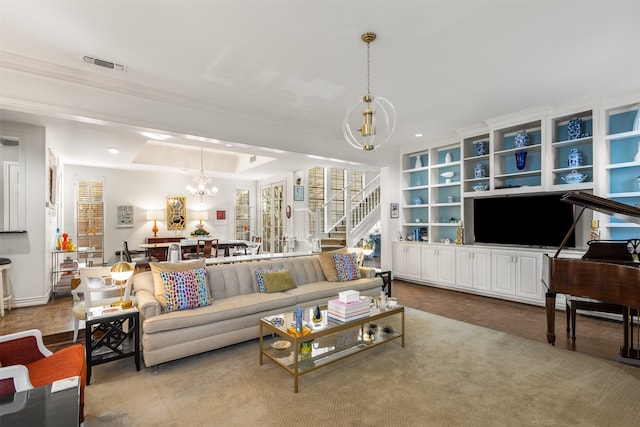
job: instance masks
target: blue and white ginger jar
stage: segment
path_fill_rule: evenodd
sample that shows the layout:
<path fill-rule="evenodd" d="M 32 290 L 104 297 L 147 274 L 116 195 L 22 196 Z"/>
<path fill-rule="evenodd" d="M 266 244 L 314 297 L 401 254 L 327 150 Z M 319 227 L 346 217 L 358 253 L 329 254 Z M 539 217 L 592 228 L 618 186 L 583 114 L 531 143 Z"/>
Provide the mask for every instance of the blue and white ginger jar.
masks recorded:
<path fill-rule="evenodd" d="M 473 143 L 475 148 L 476 156 L 482 156 L 487 154 L 486 149 L 487 151 L 487 142 L 485 141 L 477 141 Z"/>
<path fill-rule="evenodd" d="M 580 138 L 581 134 L 581 119 L 579 118 L 572 118 L 568 123 L 567 127 L 568 135 L 568 139 L 571 140 Z"/>
<path fill-rule="evenodd" d="M 522 148 L 527 146 L 529 142 L 529 138 L 528 134 L 524 131 L 520 131 L 515 135 L 514 140 L 514 144 L 515 148 Z"/>
<path fill-rule="evenodd" d="M 577 167 L 582 166 L 583 161 L 582 154 L 578 149 L 571 149 L 568 158 L 568 167 Z"/>
<path fill-rule="evenodd" d="M 486 177 L 486 169 L 483 163 L 476 163 L 474 170 L 474 174 L 475 178 L 482 178 Z"/>

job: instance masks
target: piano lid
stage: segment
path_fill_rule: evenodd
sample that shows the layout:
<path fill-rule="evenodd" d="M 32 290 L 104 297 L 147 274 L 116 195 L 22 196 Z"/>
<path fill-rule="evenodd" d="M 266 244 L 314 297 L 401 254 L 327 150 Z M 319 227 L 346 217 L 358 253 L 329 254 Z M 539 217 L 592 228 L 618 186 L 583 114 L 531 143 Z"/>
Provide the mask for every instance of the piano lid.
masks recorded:
<path fill-rule="evenodd" d="M 566 193 L 562 197 L 562 201 L 568 202 L 580 206 L 608 214 L 609 215 L 628 222 L 632 222 L 640 225 L 640 208 L 629 205 L 583 192 L 579 192 Z"/>

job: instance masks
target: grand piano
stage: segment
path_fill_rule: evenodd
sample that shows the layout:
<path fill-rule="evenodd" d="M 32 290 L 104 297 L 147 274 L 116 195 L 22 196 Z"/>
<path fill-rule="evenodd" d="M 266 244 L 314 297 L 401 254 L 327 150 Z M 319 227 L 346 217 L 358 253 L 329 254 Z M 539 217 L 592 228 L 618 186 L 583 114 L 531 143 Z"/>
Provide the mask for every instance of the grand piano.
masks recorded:
<path fill-rule="evenodd" d="M 640 305 L 640 263 L 637 258 L 640 251 L 640 239 L 609 241 L 591 240 L 587 251 L 581 259 L 562 258 L 558 257 L 586 208 L 605 213 L 628 222 L 640 224 L 640 208 L 596 196 L 582 191 L 564 194 L 561 200 L 581 207 L 572 226 L 553 257 L 547 255 L 543 256 L 543 269 L 542 282 L 549 289 L 546 293 L 547 339 L 550 344 L 555 345 L 555 319 L 556 293 L 598 300 L 608 304 L 618 304 L 622 307 L 623 319 L 623 340 L 618 359 L 622 362 L 640 365 L 640 328 L 636 324 L 635 341 L 633 314 L 637 316 Z"/>

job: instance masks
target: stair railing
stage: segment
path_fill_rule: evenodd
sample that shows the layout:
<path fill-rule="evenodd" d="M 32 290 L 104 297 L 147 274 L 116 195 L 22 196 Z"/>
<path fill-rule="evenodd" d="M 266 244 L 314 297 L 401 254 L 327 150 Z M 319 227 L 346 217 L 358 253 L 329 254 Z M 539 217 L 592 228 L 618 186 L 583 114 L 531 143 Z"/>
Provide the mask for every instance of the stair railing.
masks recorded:
<path fill-rule="evenodd" d="M 352 245 L 362 238 L 363 234 L 367 231 L 363 229 L 364 224 L 369 223 L 365 221 L 373 215 L 379 215 L 379 209 L 381 197 L 380 190 L 380 175 L 377 175 L 362 188 L 362 189 L 352 196 L 350 189 L 352 184 L 350 183 L 330 197 L 323 205 L 317 208 L 315 218 L 315 222 L 316 226 L 315 235 L 319 237 L 326 235 L 339 226 L 344 225 L 346 229 L 346 239 L 347 245 Z M 344 195 L 343 201 L 345 214 L 338 218 L 331 224 L 326 221 L 328 206 L 341 195 Z M 324 217 L 325 221 L 321 221 Z"/>

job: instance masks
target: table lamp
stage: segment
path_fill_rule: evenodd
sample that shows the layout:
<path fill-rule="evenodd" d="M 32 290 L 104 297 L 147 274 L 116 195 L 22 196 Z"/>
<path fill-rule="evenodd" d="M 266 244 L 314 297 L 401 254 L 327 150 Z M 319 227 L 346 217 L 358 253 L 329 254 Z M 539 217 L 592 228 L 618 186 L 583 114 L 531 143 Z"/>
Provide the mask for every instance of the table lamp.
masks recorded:
<path fill-rule="evenodd" d="M 163 211 L 161 210 L 148 210 L 146 213 L 146 219 L 149 221 L 154 220 L 154 224 L 152 230 L 154 234 L 153 238 L 154 237 L 158 237 L 157 236 L 158 229 L 156 221 L 158 220 L 162 220 L 163 218 Z"/>
<path fill-rule="evenodd" d="M 127 262 L 123 262 L 123 256 L 124 248 L 120 252 L 120 261 L 114 264 L 111 269 L 110 272 L 112 279 L 119 283 L 120 289 L 120 301 L 112 304 L 112 306 L 118 306 L 123 309 L 127 309 L 133 307 L 133 302 L 130 300 L 124 300 L 123 291 L 123 284 L 133 275 L 134 269 L 132 264 Z"/>

